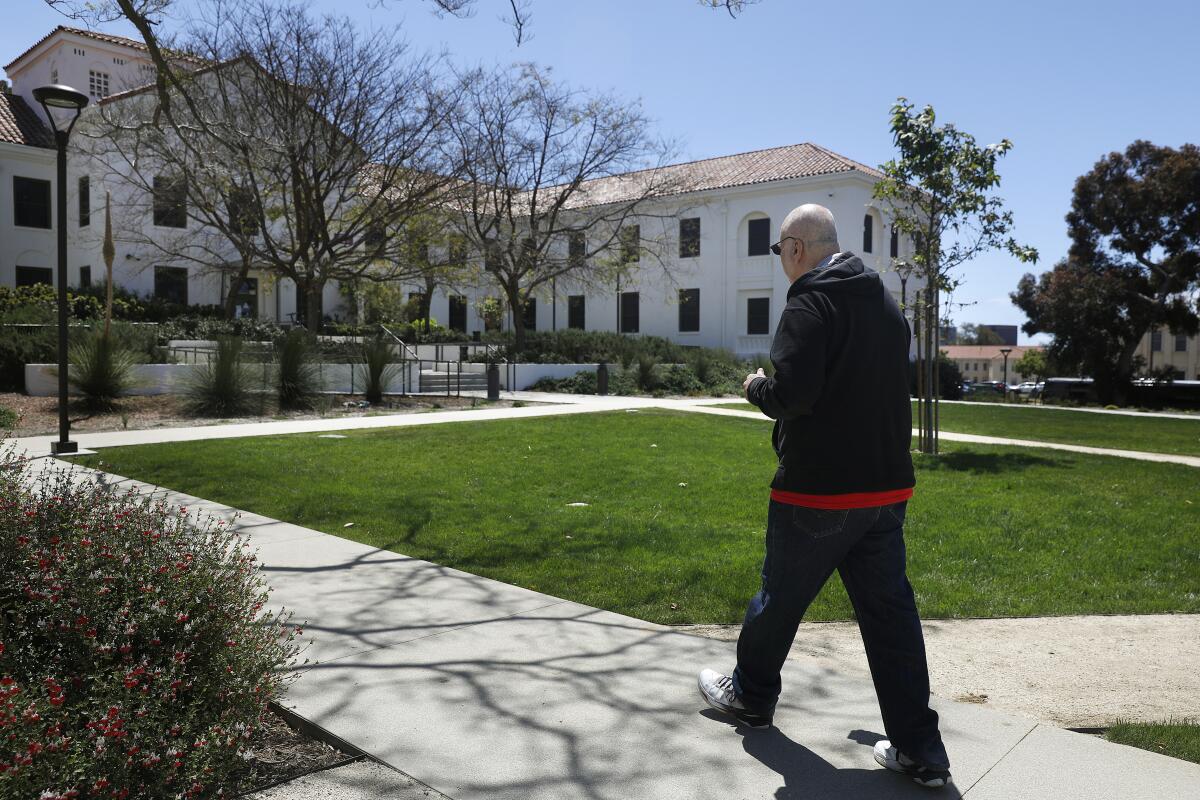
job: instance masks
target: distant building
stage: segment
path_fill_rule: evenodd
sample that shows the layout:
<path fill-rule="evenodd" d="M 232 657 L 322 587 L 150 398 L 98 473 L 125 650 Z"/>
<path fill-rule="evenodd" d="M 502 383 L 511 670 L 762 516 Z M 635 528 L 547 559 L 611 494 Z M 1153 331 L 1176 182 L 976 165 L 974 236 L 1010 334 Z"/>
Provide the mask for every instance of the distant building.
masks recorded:
<path fill-rule="evenodd" d="M 1004 356 L 1001 349 L 1009 349 L 1008 361 L 1007 384 L 1011 386 L 1027 380 L 1033 380 L 1035 376 L 1024 376 L 1016 371 L 1015 365 L 1027 351 L 1045 349 L 1039 346 L 973 345 L 953 345 L 940 347 L 948 358 L 956 363 L 965 380 L 973 382 L 992 381 L 1005 381 Z"/>
<path fill-rule="evenodd" d="M 1002 325 L 982 324 L 978 327 L 989 329 L 999 337 L 1004 345 L 1009 346 L 1016 346 L 1018 337 L 1018 326 L 1014 325 Z"/>
<path fill-rule="evenodd" d="M 1174 367 L 1186 379 L 1200 380 L 1200 337 L 1190 337 L 1185 334 L 1174 334 L 1164 328 L 1158 328 L 1146 334 L 1139 344 L 1135 354 L 1142 358 L 1147 370 L 1154 370 L 1169 366 Z"/>
<path fill-rule="evenodd" d="M 958 338 L 958 331 L 956 326 L 951 325 L 940 327 L 939 343 L 945 345 L 952 345 L 957 344 Z"/>

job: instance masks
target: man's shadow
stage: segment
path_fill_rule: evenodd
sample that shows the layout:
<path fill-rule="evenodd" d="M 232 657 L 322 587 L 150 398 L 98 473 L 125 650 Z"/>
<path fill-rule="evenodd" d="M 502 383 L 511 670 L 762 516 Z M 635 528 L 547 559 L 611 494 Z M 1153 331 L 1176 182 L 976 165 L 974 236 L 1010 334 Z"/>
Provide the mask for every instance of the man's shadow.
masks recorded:
<path fill-rule="evenodd" d="M 837 768 L 804 746 L 792 740 L 775 726 L 765 730 L 750 729 L 732 722 L 725 716 L 709 708 L 699 712 L 707 718 L 731 726 L 741 736 L 744 751 L 781 776 L 783 783 L 772 796 L 778 800 L 902 800 L 909 799 L 932 800 L 931 790 L 916 784 L 907 777 L 874 765 L 872 753 L 873 744 L 886 737 L 877 733 L 859 730 L 851 731 L 847 738 L 861 745 L 864 768 Z M 940 800 L 959 800 L 962 796 L 959 790 L 952 784 L 933 793 Z"/>

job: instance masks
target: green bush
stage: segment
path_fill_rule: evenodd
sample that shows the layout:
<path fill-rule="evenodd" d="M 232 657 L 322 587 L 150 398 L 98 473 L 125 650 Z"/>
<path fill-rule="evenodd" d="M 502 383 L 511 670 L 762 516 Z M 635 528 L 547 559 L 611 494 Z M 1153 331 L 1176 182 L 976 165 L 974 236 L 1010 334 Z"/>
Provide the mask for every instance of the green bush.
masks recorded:
<path fill-rule="evenodd" d="M 5 406 L 0 406 L 0 430 L 11 430 L 15 427 L 19 420 L 17 413 L 13 410 Z"/>
<path fill-rule="evenodd" d="M 648 353 L 638 356 L 636 363 L 636 370 L 634 378 L 637 388 L 645 392 L 652 392 L 660 387 L 661 382 L 658 359 Z"/>
<path fill-rule="evenodd" d="M 185 386 L 184 405 L 187 411 L 195 415 L 223 417 L 244 415 L 260 408 L 261 401 L 254 398 L 252 380 L 241 358 L 242 344 L 240 339 L 229 337 L 218 338 L 216 353 L 207 363 L 199 365 Z"/>
<path fill-rule="evenodd" d="M 158 338 L 164 343 L 171 340 L 214 340 L 224 337 L 237 337 L 249 341 L 273 341 L 282 335 L 283 329 L 273 321 L 247 317 L 229 320 L 202 315 L 188 314 L 167 320 L 159 325 Z"/>
<path fill-rule="evenodd" d="M 392 343 L 382 338 L 372 338 L 364 341 L 361 346 L 361 362 L 359 366 L 365 387 L 364 394 L 368 402 L 377 404 L 382 402 L 383 392 L 394 373 L 395 368 L 392 364 Z"/>
<path fill-rule="evenodd" d="M 321 387 L 319 372 L 315 361 L 316 355 L 313 339 L 307 331 L 300 329 L 293 329 L 276 341 L 277 384 L 279 404 L 281 409 L 311 410 L 314 406 Z"/>
<path fill-rule="evenodd" d="M 669 365 L 663 370 L 658 388 L 670 395 L 696 395 L 704 393 L 704 385 L 694 371 L 693 366 L 676 364 Z"/>
<path fill-rule="evenodd" d="M 197 523 L 164 502 L 73 478 L 67 467 L 42 474 L 34 489 L 10 446 L 0 456 L 0 704 L 0 796 L 16 798 L 121 798 L 210 797 L 231 794 L 250 739 L 263 727 L 269 702 L 280 698 L 289 680 L 284 670 L 299 652 L 290 618 L 267 611 L 267 589 L 245 539 L 221 522 Z"/>
<path fill-rule="evenodd" d="M 115 407 L 117 399 L 135 385 L 133 370 L 135 363 L 135 356 L 114 334 L 105 335 L 102 328 L 98 328 L 69 349 L 69 362 L 72 368 L 68 373 L 68 381 L 82 397 L 82 403 L 88 411 L 110 411 Z"/>

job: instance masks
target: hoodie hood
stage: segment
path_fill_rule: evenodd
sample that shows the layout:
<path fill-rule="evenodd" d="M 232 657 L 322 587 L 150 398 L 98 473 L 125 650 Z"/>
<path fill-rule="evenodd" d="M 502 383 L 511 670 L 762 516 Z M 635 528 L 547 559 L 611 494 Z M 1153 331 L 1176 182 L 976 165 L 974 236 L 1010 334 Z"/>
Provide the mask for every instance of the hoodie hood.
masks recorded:
<path fill-rule="evenodd" d="M 878 292 L 880 284 L 879 274 L 865 266 L 859 257 L 849 252 L 841 252 L 834 255 L 831 261 L 826 267 L 806 273 L 792 283 L 787 295 L 789 299 L 802 292 L 812 291 L 831 292 L 842 292 L 856 294 L 868 294 Z"/>

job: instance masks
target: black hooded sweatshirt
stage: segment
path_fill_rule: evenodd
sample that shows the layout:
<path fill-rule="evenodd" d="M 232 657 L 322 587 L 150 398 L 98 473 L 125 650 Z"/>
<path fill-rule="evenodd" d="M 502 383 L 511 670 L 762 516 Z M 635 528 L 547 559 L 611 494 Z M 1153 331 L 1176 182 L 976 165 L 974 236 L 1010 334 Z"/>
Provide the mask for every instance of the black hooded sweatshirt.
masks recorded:
<path fill-rule="evenodd" d="M 773 498 L 787 500 L 783 495 L 844 495 L 844 499 L 830 498 L 831 505 L 791 498 L 796 504 L 835 507 L 886 504 L 872 499 L 890 493 L 906 498 L 915 482 L 910 450 L 912 420 L 908 383 L 910 328 L 879 275 L 851 253 L 838 253 L 825 268 L 808 272 L 792 283 L 770 350 L 776 375 L 752 382 L 747 399 L 776 421 L 772 438 L 779 464 L 771 485 Z"/>

